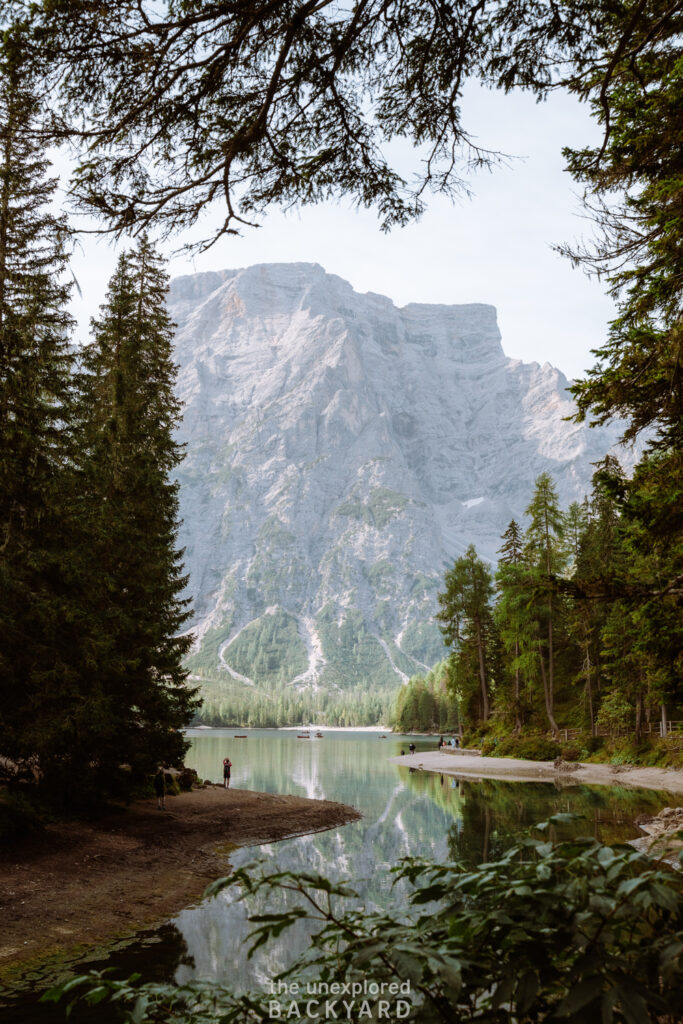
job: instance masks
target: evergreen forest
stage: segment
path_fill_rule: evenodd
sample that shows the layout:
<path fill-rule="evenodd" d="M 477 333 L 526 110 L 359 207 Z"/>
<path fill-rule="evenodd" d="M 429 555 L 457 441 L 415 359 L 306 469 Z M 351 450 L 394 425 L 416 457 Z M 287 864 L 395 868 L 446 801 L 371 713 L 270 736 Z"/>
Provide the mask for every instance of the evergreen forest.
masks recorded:
<path fill-rule="evenodd" d="M 642 514 L 651 498 L 650 488 L 668 459 L 651 451 L 628 480 L 614 456 L 607 456 L 596 468 L 591 496 L 562 510 L 551 478 L 546 473 L 538 477 L 522 527 L 513 519 L 503 534 L 495 573 L 471 545 L 446 573 L 438 618 L 451 653 L 449 659 L 424 679 L 413 679 L 396 707 L 396 721 L 403 729 L 427 731 L 458 729 L 468 742 L 481 745 L 483 752 L 551 760 L 562 752 L 571 761 L 605 753 L 614 759 L 679 762 L 683 738 L 683 688 L 681 684 L 683 629 L 675 580 L 680 563 L 680 534 L 664 532 L 657 540 L 643 530 Z"/>
<path fill-rule="evenodd" d="M 0 735 L 0 783 L 36 783 L 49 804 L 63 808 L 87 806 L 104 794 L 124 796 L 138 788 L 158 763 L 181 764 L 187 744 L 180 730 L 190 721 L 198 703 L 182 662 L 191 640 L 181 634 L 189 611 L 179 595 L 185 584 L 177 544 L 177 489 L 172 473 L 182 456 L 172 436 L 181 411 L 173 390 L 175 371 L 171 351 L 173 327 L 164 306 L 168 280 L 161 260 L 145 234 L 119 257 L 100 316 L 92 323 L 90 342 L 78 349 L 72 342 L 67 263 L 68 224 L 52 212 L 56 185 L 44 155 L 48 137 L 31 70 L 9 38 L 0 63 L 0 590 Z"/>

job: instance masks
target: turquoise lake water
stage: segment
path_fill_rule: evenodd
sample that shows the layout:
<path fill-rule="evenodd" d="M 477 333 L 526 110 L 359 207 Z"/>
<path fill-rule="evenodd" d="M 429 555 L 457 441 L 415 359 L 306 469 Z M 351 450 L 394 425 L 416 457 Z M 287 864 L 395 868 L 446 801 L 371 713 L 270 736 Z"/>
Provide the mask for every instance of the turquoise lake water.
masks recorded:
<path fill-rule="evenodd" d="M 384 906 L 405 896 L 392 889 L 390 870 L 402 856 L 423 855 L 439 860 L 454 858 L 473 865 L 500 855 L 525 829 L 555 813 L 570 811 L 580 815 L 572 831 L 609 842 L 631 838 L 639 834 L 633 822 L 638 815 L 681 803 L 681 799 L 662 792 L 569 784 L 504 782 L 497 780 L 457 779 L 424 772 L 412 772 L 387 760 L 406 748 L 411 738 L 362 732 L 325 732 L 323 739 L 298 740 L 296 730 L 190 730 L 192 747 L 185 761 L 203 778 L 220 781 L 224 756 L 232 760 L 232 787 L 332 800 L 355 806 L 364 818 L 333 830 L 231 852 L 225 871 L 256 861 L 274 869 L 319 871 L 336 878 L 350 878 L 365 907 Z M 250 929 L 246 907 L 227 890 L 215 898 L 185 909 L 164 925 L 112 950 L 108 956 L 74 966 L 114 967 L 123 976 L 136 970 L 153 980 L 211 978 L 237 988 L 260 989 L 308 943 L 309 933 L 304 926 L 283 943 L 247 961 L 245 942 Z M 35 997 L 23 992 L 13 1005 L 0 1010 L 0 1020 L 9 1024 L 29 1024 L 61 1020 L 61 1015 L 35 1007 Z M 437 738 L 414 737 L 417 750 L 436 750 Z M 40 974 L 25 981 L 35 994 L 46 985 Z M 252 905 L 250 911 L 263 912 L 264 904 Z M 235 732 L 249 736 L 236 740 Z"/>

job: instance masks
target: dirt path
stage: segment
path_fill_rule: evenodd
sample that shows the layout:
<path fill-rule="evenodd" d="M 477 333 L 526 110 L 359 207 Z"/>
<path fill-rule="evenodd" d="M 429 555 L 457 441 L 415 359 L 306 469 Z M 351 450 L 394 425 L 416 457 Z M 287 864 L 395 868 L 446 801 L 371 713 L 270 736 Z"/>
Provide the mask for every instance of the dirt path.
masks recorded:
<path fill-rule="evenodd" d="M 100 819 L 94 824 L 71 822 L 48 826 L 42 839 L 0 851 L 0 977 L 12 965 L 97 944 L 160 922 L 199 898 L 208 883 L 229 871 L 228 853 L 236 847 L 254 845 L 335 827 L 361 817 L 354 808 L 337 803 L 218 787 L 211 787 L 167 798 L 167 812 L 157 811 L 155 799 L 137 802 L 126 811 Z"/>
<path fill-rule="evenodd" d="M 470 776 L 481 778 L 502 778 L 512 781 L 551 781 L 562 780 L 568 784 L 613 785 L 661 790 L 683 794 L 683 771 L 673 769 L 621 766 L 602 764 L 578 764 L 574 770 L 558 769 L 552 761 L 542 762 L 508 758 L 482 757 L 456 751 L 439 751 L 435 750 L 391 758 L 391 762 L 404 766 L 443 774 Z"/>

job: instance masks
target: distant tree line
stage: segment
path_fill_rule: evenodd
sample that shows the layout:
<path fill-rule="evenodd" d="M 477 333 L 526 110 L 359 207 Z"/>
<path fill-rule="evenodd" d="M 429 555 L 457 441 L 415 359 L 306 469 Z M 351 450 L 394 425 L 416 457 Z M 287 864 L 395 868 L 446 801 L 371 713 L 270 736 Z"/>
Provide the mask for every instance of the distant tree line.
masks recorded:
<path fill-rule="evenodd" d="M 267 690 L 225 686 L 215 680 L 215 676 L 202 680 L 203 702 L 194 719 L 195 723 L 213 726 L 234 726 L 258 728 L 271 728 L 309 724 L 346 727 L 373 725 L 388 726 L 391 721 L 396 694 L 394 689 L 376 690 L 360 685 L 341 692 L 321 689 L 316 691 L 309 687 L 298 689 L 288 685 L 271 687 Z"/>
<path fill-rule="evenodd" d="M 168 279 L 156 252 L 145 236 L 119 259 L 100 316 L 92 322 L 90 342 L 78 350 L 71 342 L 73 323 L 67 311 L 67 223 L 50 211 L 56 183 L 48 178 L 45 135 L 29 69 L 8 35 L 0 55 L 0 689 L 0 781 L 34 780 L 54 803 L 88 802 L 96 791 L 127 792 L 158 762 L 179 763 L 187 746 L 180 729 L 190 721 L 197 703 L 181 661 L 191 640 L 178 635 L 189 614 L 180 593 L 185 583 L 177 545 L 177 486 L 171 475 L 183 455 L 171 435 L 181 413 L 173 391 L 175 369 L 171 356 L 172 325 L 164 305 Z"/>
<path fill-rule="evenodd" d="M 409 733 L 415 732 L 422 733 L 439 732 L 456 733 L 459 729 L 458 706 L 448 688 L 449 672 L 449 664 L 444 660 L 424 677 L 414 675 L 399 692 L 394 709 L 393 718 L 393 725 L 396 732 Z"/>

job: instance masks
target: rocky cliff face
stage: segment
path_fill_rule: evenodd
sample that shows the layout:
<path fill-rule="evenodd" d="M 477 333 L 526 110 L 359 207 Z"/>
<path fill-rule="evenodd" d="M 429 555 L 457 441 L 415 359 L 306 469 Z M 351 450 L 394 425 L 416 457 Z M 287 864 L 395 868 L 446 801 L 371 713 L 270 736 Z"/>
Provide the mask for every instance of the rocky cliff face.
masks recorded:
<path fill-rule="evenodd" d="M 573 408 L 562 373 L 550 365 L 527 364 L 504 356 L 494 307 L 477 304 L 454 306 L 409 304 L 400 309 L 382 295 L 356 293 L 346 282 L 315 265 L 286 263 L 184 277 L 172 281 L 169 304 L 178 329 L 179 392 L 186 409 L 180 437 L 188 446 L 180 474 L 182 533 L 199 646 L 194 665 L 227 673 L 239 683 L 344 688 L 358 683 L 388 687 L 433 663 L 444 653 L 433 616 L 444 568 L 472 542 L 483 556 L 494 560 L 501 534 L 513 516 L 521 522 L 537 474 L 551 472 L 564 503 L 581 498 L 589 488 L 592 466 L 616 440 L 617 429 L 593 430 L 564 421 Z"/>

